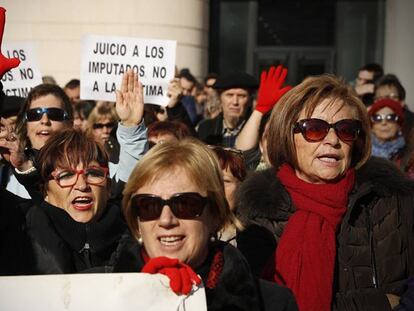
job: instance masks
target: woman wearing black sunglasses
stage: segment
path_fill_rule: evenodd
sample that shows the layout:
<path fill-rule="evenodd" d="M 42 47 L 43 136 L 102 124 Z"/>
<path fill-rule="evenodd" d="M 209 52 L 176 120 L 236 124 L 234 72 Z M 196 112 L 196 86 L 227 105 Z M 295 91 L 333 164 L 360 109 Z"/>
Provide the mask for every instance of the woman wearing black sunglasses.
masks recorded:
<path fill-rule="evenodd" d="M 270 121 L 268 141 L 268 155 L 273 168 L 250 177 L 240 188 L 238 206 L 240 215 L 247 228 L 237 236 L 238 246 L 247 257 L 254 271 L 267 278 L 292 289 L 298 302 L 300 310 L 389 310 L 399 303 L 399 296 L 403 295 L 405 278 L 414 273 L 414 239 L 413 226 L 414 184 L 406 179 L 395 167 L 384 161 L 370 157 L 371 142 L 369 129 L 370 125 L 365 108 L 356 95 L 345 83 L 330 74 L 306 79 L 282 97 L 273 111 Z"/>
<path fill-rule="evenodd" d="M 217 233 L 226 225 L 233 223 L 235 219 L 226 202 L 220 166 L 214 152 L 200 142 L 188 139 L 158 144 L 147 153 L 134 170 L 124 190 L 123 207 L 127 222 L 133 237 L 126 237 L 115 258 L 114 272 L 134 272 L 161 273 L 169 276 L 171 289 L 178 295 L 189 295 L 203 280 L 205 289 L 208 310 L 297 310 L 293 297 L 288 290 L 253 277 L 243 256 L 232 246 L 216 239 Z"/>

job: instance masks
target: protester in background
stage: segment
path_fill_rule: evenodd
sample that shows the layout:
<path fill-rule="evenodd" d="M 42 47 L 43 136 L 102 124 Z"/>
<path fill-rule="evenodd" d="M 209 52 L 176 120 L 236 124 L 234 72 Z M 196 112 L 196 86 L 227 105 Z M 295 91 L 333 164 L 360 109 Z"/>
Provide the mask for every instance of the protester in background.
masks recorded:
<path fill-rule="evenodd" d="M 115 107 L 105 106 L 100 106 L 92 109 L 88 117 L 87 124 L 87 131 L 91 133 L 96 141 L 104 145 L 108 143 L 108 151 L 113 150 L 112 142 L 109 142 L 111 132 L 116 126 L 118 119 L 116 112 Z"/>
<path fill-rule="evenodd" d="M 21 203 L 25 201 L 19 197 L 14 195 L 5 189 L 4 184 L 0 188 L 0 271 L 0 275 L 11 275 L 24 272 L 25 266 L 25 250 L 26 236 L 24 230 L 25 217 L 23 212 L 16 207 L 16 204 L 9 204 L 9 202 Z M 9 70 L 18 66 L 21 61 L 17 58 L 6 58 L 1 52 L 1 45 L 3 37 L 3 33 L 5 24 L 5 14 L 6 10 L 0 6 L 0 112 L 0 117 L 14 115 L 20 107 L 16 107 L 15 102 L 12 100 L 12 105 L 4 103 L 8 97 L 3 91 L 3 86 L 1 80 Z M 1 118 L 0 123 L 0 155 L 3 160 L 10 157 L 8 151 L 4 148 L 4 144 L 13 139 L 14 137 L 5 132 L 8 125 L 13 126 L 14 120 L 8 120 Z"/>
<path fill-rule="evenodd" d="M 133 237 L 127 237 L 115 257 L 114 272 L 129 272 L 160 273 L 169 276 L 171 289 L 178 295 L 189 295 L 195 285 L 199 285 L 203 279 L 206 294 L 207 310 L 297 310 L 293 297 L 288 290 L 255 278 L 251 273 L 247 263 L 237 249 L 226 243 L 216 240 L 217 233 L 227 224 L 234 222 L 235 218 L 227 206 L 221 172 L 216 156 L 208 147 L 195 140 L 184 140 L 176 142 L 169 142 L 158 145 L 148 152 L 134 170 L 124 190 L 123 206 L 125 217 Z"/>
<path fill-rule="evenodd" d="M 46 75 L 48 76 L 42 76 L 42 83 L 45 84 L 53 84 L 57 85 L 57 83 L 54 77 L 52 76 Z"/>
<path fill-rule="evenodd" d="M 370 63 L 365 65 L 359 69 L 354 88 L 356 92 L 364 104 L 368 106 L 372 104 L 374 100 L 374 90 L 376 81 L 384 74 L 382 66 L 378 64 L 374 63 Z"/>
<path fill-rule="evenodd" d="M 73 105 L 79 102 L 80 100 L 80 80 L 78 79 L 72 79 L 65 85 L 64 90 L 66 94 L 69 98 Z"/>
<path fill-rule="evenodd" d="M 352 90 L 334 76 L 324 75 L 306 79 L 282 97 L 273 111 L 269 122 L 268 155 L 273 168 L 253 175 L 242 184 L 237 203 L 240 216 L 247 226 L 237 237 L 238 248 L 246 255 L 254 271 L 290 288 L 294 293 L 301 311 L 318 310 L 390 310 L 398 304 L 399 298 L 403 293 L 402 286 L 408 277 L 414 273 L 414 258 L 412 258 L 414 242 L 413 222 L 414 186 L 390 161 L 370 157 L 371 141 L 369 119 L 364 106 Z"/>
<path fill-rule="evenodd" d="M 189 128 L 193 131 L 193 125 L 186 110 L 183 105 L 181 101 L 183 94 L 183 89 L 180 84 L 180 80 L 177 78 L 173 78 L 169 83 L 168 88 L 167 95 L 169 99 L 167 106 L 162 106 L 146 103 L 145 106 L 145 123 L 148 127 L 152 122 L 159 121 L 167 121 L 180 122 L 185 124 Z"/>
<path fill-rule="evenodd" d="M 254 91 L 259 87 L 255 78 L 245 73 L 235 73 L 224 76 L 220 76 L 214 85 L 214 87 L 218 92 L 222 109 L 222 113 L 213 119 L 205 120 L 200 123 L 197 130 L 199 138 L 206 143 L 213 145 L 221 145 L 227 147 L 234 147 L 236 139 L 246 122 L 250 114 Z"/>
<path fill-rule="evenodd" d="M 268 166 L 267 155 L 265 149 L 267 136 L 266 125 L 272 109 L 277 103 L 280 97 L 282 97 L 292 87 L 288 86 L 283 87 L 288 71 L 288 70 L 281 65 L 276 67 L 272 66 L 268 71 L 262 71 L 258 94 L 258 98 L 255 108 L 240 133 L 237 137 L 235 146 L 244 152 L 246 162 L 246 166 L 250 169 L 255 170 L 260 165 L 260 167 L 264 167 Z"/>
<path fill-rule="evenodd" d="M 171 141 L 176 141 L 184 139 L 184 138 L 193 136 L 191 131 L 185 124 L 180 122 L 166 121 L 158 121 L 151 123 L 148 127 L 148 136 L 149 148 L 151 148 L 157 144 L 166 142 Z"/>
<path fill-rule="evenodd" d="M 207 93 L 207 97 L 206 100 L 204 104 L 204 113 L 203 118 L 206 119 L 212 119 L 218 116 L 222 110 L 219 97 L 218 96 L 217 92 L 213 87 L 218 77 L 218 75 L 214 73 L 208 73 L 204 80 L 204 90 L 206 95 Z"/>
<path fill-rule="evenodd" d="M 206 93 L 208 97 L 213 96 L 216 92 L 213 86 L 214 86 L 215 83 L 218 77 L 219 76 L 215 73 L 208 73 L 204 79 L 204 90 Z"/>
<path fill-rule="evenodd" d="M 243 154 L 240 150 L 215 146 L 209 146 L 215 153 L 218 158 L 222 173 L 224 184 L 225 196 L 231 212 L 235 214 L 237 210 L 237 207 L 235 203 L 235 193 L 240 184 L 246 177 L 246 167 L 244 161 Z M 230 243 L 237 248 L 236 237 L 237 230 L 241 230 L 242 226 L 238 222 L 225 226 L 219 233 L 219 239 Z"/>
<path fill-rule="evenodd" d="M 368 113 L 371 121 L 372 143 L 372 155 L 390 160 L 396 163 L 404 172 L 411 171 L 409 164 L 412 151 L 409 147 L 402 133 L 402 128 L 404 124 L 404 111 L 399 101 L 388 98 L 378 100 L 371 105 Z"/>
<path fill-rule="evenodd" d="M 73 106 L 73 116 L 74 114 L 73 126 L 75 129 L 79 129 L 83 131 L 86 131 L 88 127 L 88 119 L 89 115 L 95 106 L 95 101 L 81 101 L 79 102 Z"/>
<path fill-rule="evenodd" d="M 398 101 L 403 108 L 404 124 L 402 128 L 402 132 L 407 142 L 411 140 L 414 133 L 414 113 L 409 110 L 405 101 L 406 96 L 406 92 L 404 88 L 399 80 L 395 75 L 391 74 L 386 74 L 377 81 L 375 87 L 375 98 L 376 100 L 388 98 Z"/>
<path fill-rule="evenodd" d="M 191 74 L 190 70 L 185 68 L 181 70 L 179 76 L 179 80 L 182 90 L 182 95 L 180 99 L 182 104 L 186 110 L 189 117 L 193 126 L 197 124 L 198 120 L 196 108 L 196 103 L 194 95 L 195 95 L 195 89 L 197 81 L 193 75 Z"/>
<path fill-rule="evenodd" d="M 0 132 L 8 127 L 10 132 L 14 132 L 15 125 L 17 118 L 18 113 L 21 108 L 23 104 L 25 99 L 20 97 L 14 96 L 4 96 L 2 102 L 0 106 Z M 0 187 L 1 187 L 23 198 L 31 198 L 27 192 L 23 187 L 19 186 L 19 182 L 18 182 L 13 173 L 13 168 L 6 159 L 1 158 L 0 167 Z"/>

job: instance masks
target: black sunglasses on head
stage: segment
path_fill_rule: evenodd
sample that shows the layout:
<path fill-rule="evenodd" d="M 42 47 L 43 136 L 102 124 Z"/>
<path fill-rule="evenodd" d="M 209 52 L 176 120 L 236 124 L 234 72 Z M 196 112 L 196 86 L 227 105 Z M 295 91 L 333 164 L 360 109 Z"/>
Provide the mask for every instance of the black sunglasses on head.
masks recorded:
<path fill-rule="evenodd" d="M 184 219 L 195 219 L 201 215 L 205 206 L 210 202 L 209 198 L 201 196 L 199 193 L 193 192 L 186 192 L 184 193 L 178 193 L 165 200 L 158 196 L 150 194 L 137 194 L 131 198 L 131 207 L 134 217 L 140 218 L 140 221 L 149 221 L 159 219 L 160 216 L 165 205 L 169 206 L 172 212 L 177 218 Z"/>
<path fill-rule="evenodd" d="M 371 116 L 371 121 L 375 123 L 379 123 L 383 120 L 390 122 L 397 122 L 399 119 L 398 115 L 394 114 L 380 115 L 382 114 L 375 114 Z"/>
<path fill-rule="evenodd" d="M 41 120 L 42 116 L 46 113 L 47 117 L 51 120 L 56 121 L 62 121 L 70 119 L 66 111 L 60 108 L 32 108 L 34 109 L 30 109 L 25 113 L 25 117 L 28 122 L 37 121 Z"/>
<path fill-rule="evenodd" d="M 320 119 L 312 118 L 298 121 L 294 128 L 294 133 L 301 133 L 306 140 L 310 142 L 318 142 L 323 140 L 328 134 L 330 127 L 334 129 L 337 136 L 343 141 L 348 142 L 355 141 L 358 137 L 362 127 L 361 121 L 352 119 L 344 119 L 332 124 Z"/>

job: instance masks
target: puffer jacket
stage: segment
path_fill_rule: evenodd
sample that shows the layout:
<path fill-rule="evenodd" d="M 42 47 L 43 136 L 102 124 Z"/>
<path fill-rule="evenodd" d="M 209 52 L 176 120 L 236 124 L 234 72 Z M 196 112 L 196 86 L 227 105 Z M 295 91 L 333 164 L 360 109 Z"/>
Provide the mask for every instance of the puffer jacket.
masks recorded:
<path fill-rule="evenodd" d="M 337 234 L 337 252 L 334 290 L 335 294 L 333 310 L 392 310 L 385 294 L 404 295 L 404 283 L 409 276 L 414 275 L 414 183 L 406 178 L 391 161 L 375 158 L 371 158 L 363 167 L 357 170 L 355 186 L 349 197 L 348 208 Z M 290 216 L 296 211 L 288 193 L 276 176 L 276 169 L 272 169 L 254 174 L 243 183 L 238 192 L 237 199 L 239 217 L 246 225 L 246 229 L 237 236 L 237 245 L 247 258 L 255 273 L 263 275 L 268 262 L 273 261 L 277 243 Z"/>

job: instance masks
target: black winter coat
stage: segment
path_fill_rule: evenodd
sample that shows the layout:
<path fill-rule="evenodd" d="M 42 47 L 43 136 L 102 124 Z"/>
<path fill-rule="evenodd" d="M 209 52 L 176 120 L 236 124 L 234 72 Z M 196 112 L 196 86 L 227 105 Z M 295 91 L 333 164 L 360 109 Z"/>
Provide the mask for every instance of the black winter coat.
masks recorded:
<path fill-rule="evenodd" d="M 337 234 L 337 255 L 334 290 L 335 295 L 333 308 L 339 310 L 391 310 L 385 294 L 404 295 L 404 283 L 409 276 L 414 274 L 414 183 L 406 178 L 391 161 L 375 158 L 371 158 L 356 174 L 356 184 L 349 197 L 348 208 Z M 277 178 L 275 168 L 262 172 L 256 173 L 243 183 L 238 193 L 238 212 L 241 219 L 247 224 L 247 228 L 237 236 L 237 245 L 248 260 L 256 274 L 261 274 L 267 262 L 273 255 L 288 219 L 294 213 L 295 208 L 288 193 Z"/>
<path fill-rule="evenodd" d="M 221 241 L 214 243 L 210 250 L 209 255 L 205 262 L 196 272 L 202 277 L 204 284 L 206 283 L 214 255 L 217 251 L 223 252 L 224 262 L 223 269 L 219 277 L 217 286 L 212 289 L 206 288 L 207 309 L 210 311 L 228 310 L 239 311 L 247 310 L 252 311 L 258 310 L 285 311 L 293 311 L 298 310 L 295 300 L 290 290 L 273 283 L 259 279 L 253 276 L 245 259 L 236 248 L 227 243 Z M 113 268 L 113 272 L 139 272 L 145 264 L 140 254 L 141 247 L 134 238 L 129 235 L 125 235 L 112 264 Z"/>
<path fill-rule="evenodd" d="M 30 241 L 32 256 L 32 261 L 30 274 L 45 274 L 76 273 L 97 267 L 106 266 L 112 255 L 117 248 L 120 239 L 122 235 L 126 230 L 126 225 L 122 217 L 120 208 L 116 205 L 112 205 L 108 204 L 105 211 L 98 220 L 87 223 L 76 222 L 67 212 L 44 201 L 40 206 L 33 206 L 26 215 L 27 230 Z"/>

